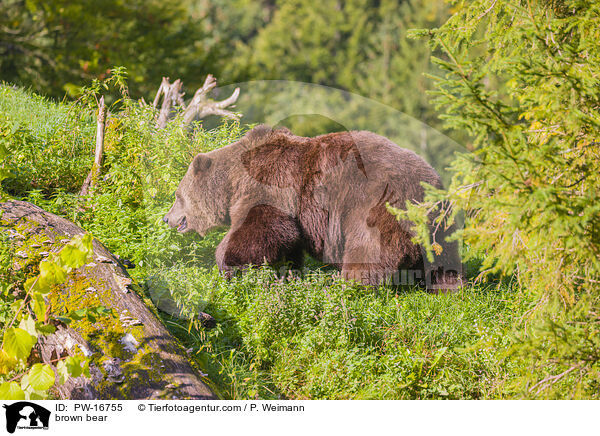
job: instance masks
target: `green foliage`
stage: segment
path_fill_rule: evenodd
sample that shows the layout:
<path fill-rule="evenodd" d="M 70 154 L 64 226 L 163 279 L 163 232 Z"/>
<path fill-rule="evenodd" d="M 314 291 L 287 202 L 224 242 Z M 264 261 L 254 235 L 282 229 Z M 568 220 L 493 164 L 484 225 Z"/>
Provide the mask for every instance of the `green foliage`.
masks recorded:
<path fill-rule="evenodd" d="M 121 73 L 83 89 L 82 97 L 78 102 L 67 105 L 51 103 L 36 96 L 31 97 L 32 113 L 39 109 L 40 116 L 34 116 L 28 125 L 21 116 L 26 106 L 23 101 L 26 92 L 0 86 L 0 113 L 4 113 L 11 124 L 20 124 L 20 131 L 31 132 L 57 145 L 49 152 L 39 139 L 33 139 L 22 146 L 22 135 L 6 135 L 6 144 L 11 153 L 7 159 L 15 168 L 15 179 L 5 181 L 7 191 L 50 211 L 65 216 L 97 237 L 113 252 L 133 261 L 138 267 L 132 272 L 137 278 L 144 279 L 149 268 L 182 256 L 189 258 L 214 259 L 214 239 L 203 240 L 194 234 L 181 235 L 170 231 L 161 220 L 173 200 L 175 190 L 193 157 L 199 152 L 221 147 L 237 140 L 245 130 L 236 123 L 223 124 L 211 131 L 203 130 L 200 124 L 194 124 L 191 130 L 182 126 L 178 117 L 164 129 L 157 130 L 155 126 L 155 111 L 149 106 L 132 101 L 124 84 L 125 74 Z M 120 100 L 113 105 L 115 113 L 107 121 L 105 136 L 105 151 L 103 171 L 96 187 L 87 199 L 77 195 L 93 160 L 94 121 L 89 115 L 100 91 L 105 93 L 107 89 L 120 88 Z M 73 132 L 86 132 L 81 142 L 85 147 L 79 147 L 79 138 Z M 50 125 L 43 123 L 43 114 Z M 190 250 L 183 248 L 191 245 L 194 249 Z M 69 153 L 69 158 L 64 158 L 64 153 Z M 21 108 L 12 112 L 11 107 Z M 52 268 L 44 263 L 43 268 Z"/>
<path fill-rule="evenodd" d="M 48 193 L 60 188 L 70 191 L 74 191 L 80 188 L 86 175 L 86 169 L 93 160 L 93 138 L 95 127 L 93 113 L 80 107 L 76 110 L 73 104 L 55 104 L 40 96 L 32 96 L 20 89 L 0 85 L 0 143 L 8 153 L 4 158 L 4 165 L 9 166 L 12 177 L 2 182 L 4 189 L 10 193 L 20 192 L 36 189 Z"/>
<path fill-rule="evenodd" d="M 69 377 L 78 377 L 84 374 L 89 374 L 89 361 L 80 362 L 80 359 L 70 356 L 63 360 L 59 361 L 56 366 L 57 371 L 59 376 L 59 381 L 62 385 Z"/>
<path fill-rule="evenodd" d="M 432 86 L 423 74 L 440 72 L 430 61 L 430 51 L 425 41 L 407 39 L 407 32 L 412 27 L 439 26 L 449 14 L 444 1 L 425 1 L 421 0 L 387 1 L 355 0 L 342 2 L 331 0 L 316 3 L 303 0 L 277 1 L 267 18 L 267 24 L 257 27 L 255 36 L 236 47 L 240 54 L 235 60 L 232 68 L 241 70 L 244 79 L 267 79 L 297 81 L 333 87 L 367 97 L 368 101 L 321 88 L 320 93 L 305 100 L 302 90 L 293 84 L 280 88 L 269 82 L 242 88 L 242 94 L 250 95 L 245 107 L 240 101 L 246 119 L 256 120 L 275 119 L 281 114 L 264 112 L 263 101 L 272 106 L 274 101 L 282 100 L 281 107 L 295 109 L 299 115 L 280 121 L 296 134 L 309 136 L 349 129 L 375 131 L 417 152 L 441 172 L 449 165 L 457 146 L 434 130 L 442 130 L 440 121 L 425 92 Z M 329 107 L 335 115 L 335 120 L 326 119 Z M 345 126 L 338 120 L 349 120 Z M 387 111 L 380 107 L 379 103 L 385 104 Z"/>
<path fill-rule="evenodd" d="M 163 76 L 182 78 L 189 98 L 208 72 L 219 78 L 219 84 L 271 79 L 317 83 L 354 92 L 383 103 L 440 130 L 440 123 L 424 92 L 429 86 L 422 73 L 438 71 L 431 64 L 426 42 L 405 38 L 410 27 L 437 26 L 449 15 L 444 1 L 407 0 L 395 1 L 354 0 L 343 2 L 328 0 L 316 3 L 304 0 L 286 0 L 158 1 L 97 0 L 91 4 L 82 0 L 9 0 L 0 6 L 0 44 L 0 79 L 55 97 L 78 98 L 84 85 L 94 80 L 101 81 L 114 74 L 114 65 L 122 65 L 128 69 L 131 96 L 151 101 Z M 447 165 L 453 152 L 424 133 L 422 137 L 410 138 L 411 144 L 441 169 Z M 301 134 L 316 134 L 345 128 L 322 118 L 290 120 L 292 129 Z M 348 107 L 353 117 L 366 120 L 359 127 L 375 129 L 386 121 L 379 111 Z M 262 96 L 242 90 L 242 98 L 254 103 L 245 116 L 261 111 Z M 119 91 L 111 89 L 107 102 L 119 97 Z M 386 120 L 393 125 L 398 120 Z"/>
<path fill-rule="evenodd" d="M 204 238 L 172 231 L 160 220 L 172 203 L 176 186 L 196 153 L 220 147 L 235 141 L 244 131 L 236 124 L 224 124 L 209 132 L 196 125 L 192 131 L 182 128 L 177 118 L 161 131 L 154 128 L 154 111 L 147 106 L 133 103 L 124 95 L 121 108 L 108 119 L 105 135 L 105 165 L 97 186 L 88 198 L 80 198 L 63 190 L 47 194 L 36 189 L 23 196 L 44 208 L 65 216 L 84 227 L 116 253 L 136 263 L 132 272 L 156 297 L 158 284 L 162 282 L 167 299 L 172 292 L 182 312 L 190 317 L 199 310 L 210 312 L 220 323 L 214 330 L 203 330 L 196 323 L 167 317 L 169 328 L 179 336 L 225 396 L 235 398 L 409 398 L 484 398 L 502 395 L 494 390 L 496 381 L 505 377 L 506 368 L 496 353 L 506 342 L 504 333 L 516 323 L 516 318 L 527 306 L 520 306 L 513 293 L 488 290 L 442 299 L 418 291 L 397 295 L 389 289 L 374 293 L 347 284 L 325 272 L 282 282 L 267 269 L 260 269 L 227 283 L 214 269 L 214 250 L 224 233 L 215 231 Z M 73 310 L 66 316 L 76 321 L 91 314 Z M 69 362 L 56 364 L 59 375 L 63 379 Z M 91 89 L 89 101 L 93 101 L 95 91 Z"/>
<path fill-rule="evenodd" d="M 340 83 L 349 78 L 348 72 L 353 71 L 364 56 L 364 47 L 356 43 L 373 30 L 374 23 L 368 19 L 374 8 L 373 2 L 366 0 L 356 0 L 345 2 L 341 5 L 333 0 L 311 3 L 299 0 L 280 1 L 268 25 L 261 30 L 248 49 L 252 51 L 251 66 L 262 72 L 262 79 L 282 78 L 322 84 Z"/>
<path fill-rule="evenodd" d="M 150 95 L 158 88 L 162 76 L 176 71 L 189 86 L 200 86 L 204 75 L 211 71 L 198 71 L 215 62 L 209 44 L 202 44 L 208 35 L 201 19 L 189 15 L 185 4 L 177 1 L 148 1 L 98 0 L 91 2 L 83 0 L 7 0 L 0 3 L 0 63 L 1 79 L 21 85 L 30 86 L 36 91 L 59 98 L 66 94 L 75 98 L 79 93 L 81 87 L 95 78 L 102 80 L 107 77 L 113 65 L 123 65 L 130 71 L 132 91 L 137 95 Z"/>
<path fill-rule="evenodd" d="M 520 395 L 550 397 L 597 397 L 599 359 L 596 351 L 600 324 L 598 316 L 600 292 L 600 205 L 597 200 L 600 187 L 599 147 L 600 99 L 597 91 L 600 84 L 600 6 L 594 1 L 497 1 L 491 6 L 485 1 L 458 3 L 453 17 L 439 29 L 422 33 L 431 35 L 433 46 L 443 49 L 444 56 L 436 61 L 447 74 L 437 78 L 436 104 L 446 111 L 445 120 L 449 127 L 468 131 L 472 138 L 472 153 L 462 155 L 454 164 L 454 181 L 447 192 L 430 190 L 426 204 L 409 208 L 408 216 L 417 222 L 421 228 L 419 241 L 432 248 L 423 231 L 427 221 L 419 210 L 439 209 L 444 199 L 467 215 L 465 229 L 460 235 L 468 247 L 467 258 L 483 258 L 483 273 L 494 272 L 515 276 L 523 288 L 539 299 L 538 308 L 515 347 L 515 359 L 523 359 L 526 370 L 513 388 Z"/>
<path fill-rule="evenodd" d="M 502 396 L 496 387 L 510 368 L 497 352 L 511 342 L 504 333 L 518 323 L 519 316 L 529 305 L 514 292 L 480 288 L 446 296 L 436 296 L 413 290 L 398 294 L 390 288 L 368 291 L 361 287 L 350 285 L 326 273 L 315 272 L 303 278 L 279 279 L 267 268 L 256 269 L 229 281 L 222 278 L 216 270 L 206 271 L 194 266 L 177 265 L 157 273 L 173 291 L 173 296 L 185 314 L 193 315 L 200 309 L 212 314 L 219 323 L 215 329 L 205 330 L 192 321 L 189 325 L 170 324 L 207 371 L 211 380 L 217 381 L 227 397 L 239 399 L 252 398 L 400 399 L 431 398 L 488 398 Z"/>
<path fill-rule="evenodd" d="M 20 328 L 15 328 L 11 327 L 4 331 L 3 340 L 3 350 L 8 356 L 13 357 L 18 360 L 22 360 L 28 358 L 32 348 L 37 341 L 36 336 L 32 335 L 28 332 Z"/>
<path fill-rule="evenodd" d="M 25 394 L 17 382 L 10 382 L 8 383 L 4 383 L 0 385 L 0 398 L 7 400 L 25 400 Z"/>
<path fill-rule="evenodd" d="M 106 158 L 100 179 L 90 196 L 82 198 L 64 183 L 50 184 L 51 175 L 30 164 L 48 190 L 33 189 L 27 178 L 11 192 L 76 222 L 108 246 L 110 250 L 137 264 L 131 273 L 145 285 L 150 295 L 172 295 L 185 319 L 163 315 L 168 327 L 190 348 L 195 359 L 226 398 L 501 398 L 519 396 L 592 397 L 597 390 L 597 292 L 575 280 L 564 294 L 572 270 L 559 282 L 547 274 L 555 259 L 549 256 L 543 265 L 519 247 L 519 238 L 507 240 L 519 219 L 511 214 L 520 203 L 530 212 L 533 224 L 520 225 L 518 235 L 542 245 L 543 228 L 532 225 L 550 218 L 533 216 L 537 203 L 528 203 L 522 192 L 497 184 L 501 167 L 495 167 L 490 156 L 505 155 L 493 151 L 502 135 L 492 135 L 477 144 L 477 160 L 488 159 L 490 173 L 479 179 L 473 170 L 488 171 L 487 164 L 475 167 L 467 155 L 454 166 L 458 169 L 450 199 L 456 210 L 466 204 L 468 226 L 480 226 L 479 235 L 468 227 L 464 235 L 470 277 L 491 269 L 511 278 L 510 284 L 500 281 L 495 286 L 471 285 L 455 295 L 436 296 L 413 290 L 397 293 L 389 289 L 370 290 L 350 285 L 316 267 L 306 277 L 281 279 L 267 268 L 258 268 L 227 282 L 214 269 L 214 250 L 224 233 L 215 231 L 204 238 L 172 231 L 160 220 L 172 203 L 175 188 L 195 153 L 221 147 L 239 138 L 246 128 L 232 122 L 207 131 L 198 123 L 191 129 L 183 128 L 177 117 L 163 130 L 154 129 L 155 110 L 130 99 L 123 88 L 120 101 L 108 119 L 105 138 Z M 0 302 L 0 317 L 8 327 L 42 335 L 42 325 L 27 318 L 17 326 L 9 325 L 16 308 L 7 297 Z M 55 365 L 60 378 L 86 371 L 86 363 L 66 360 Z M 37 395 L 35 388 L 22 387 L 7 378 L 0 389 L 13 397 Z M 104 314 L 102 309 L 70 310 L 65 317 L 74 320 L 92 320 Z M 85 113 L 105 84 L 99 81 L 84 93 L 85 99 L 76 104 Z M 208 312 L 218 320 L 217 328 L 206 331 L 192 316 L 199 311 Z M 26 278 L 12 279 L 0 271 L 5 294 L 25 286 Z M 547 249 L 571 259 L 580 255 L 553 238 Z M 516 240 L 512 269 L 497 250 Z M 30 308 L 39 320 L 45 311 L 43 298 L 31 296 Z M 15 369 L 16 358 L 0 352 L 0 368 Z M 426 207 L 438 207 L 447 195 L 431 191 Z M 9 263 L 2 253 L 11 251 L 10 242 L 0 237 L 0 266 Z M 50 281 L 61 279 L 61 272 L 46 264 L 43 268 Z M 566 214 L 570 224 L 585 223 L 585 212 L 579 215 Z M 505 209 L 494 210 L 484 199 L 503 202 Z M 48 104 L 48 119 L 65 106 Z M 416 222 L 426 224 L 421 212 L 409 209 Z M 77 256 L 70 256 L 72 269 L 85 260 Z M 66 262 L 60 255 L 49 259 L 65 268 Z M 92 153 L 89 149 L 88 163 L 78 170 L 82 175 L 88 171 Z M 595 280 L 591 269 L 577 274 Z M 588 269 L 596 260 L 588 259 L 579 264 Z M 68 172 L 67 162 L 57 165 L 57 170 Z M 446 93 L 441 98 L 460 98 L 458 93 Z M 542 248 L 533 244 L 535 256 L 541 256 Z M 492 222 L 479 221 L 479 213 L 486 215 Z M 499 94 L 501 79 L 492 80 Z M 421 241 L 434 252 L 433 241 Z M 517 119 L 516 132 L 525 122 Z M 12 136 L 6 147 L 12 153 Z M 518 181 L 507 169 L 504 174 Z M 548 205 L 547 214 L 557 213 Z"/>
<path fill-rule="evenodd" d="M 444 2 L 415 0 L 391 1 L 354 0 L 341 3 L 332 0 L 315 3 L 302 0 L 279 1 L 269 18 L 267 26 L 257 29 L 257 35 L 246 43 L 241 50 L 246 55 L 241 58 L 250 64 L 242 69 L 253 78 L 294 80 L 337 87 L 363 95 L 393 107 L 430 125 L 439 127 L 439 122 L 425 95 L 428 83 L 422 73 L 434 71 L 430 61 L 430 52 L 425 42 L 407 39 L 407 31 L 413 27 L 433 26 L 440 25 L 449 14 Z M 371 124 L 377 125 L 383 122 L 374 113 L 370 117 Z M 428 157 L 436 155 L 432 149 Z"/>
<path fill-rule="evenodd" d="M 31 368 L 27 375 L 23 378 L 27 377 L 26 385 L 27 384 L 30 386 L 36 391 L 45 391 L 54 385 L 55 380 L 55 376 L 53 371 L 50 365 L 45 364 L 35 363 Z M 22 378 L 22 384 L 24 383 Z"/>
<path fill-rule="evenodd" d="M 4 315 L 9 315 L 10 319 L 5 316 L 1 324 L 3 329 L 3 339 L 0 354 L 0 398 L 6 400 L 29 399 L 45 399 L 48 395 L 48 391 L 55 385 L 55 374 L 52 365 L 31 362 L 30 356 L 40 337 L 44 335 L 54 333 L 55 328 L 51 321 L 59 321 L 47 319 L 47 306 L 43 296 L 51 291 L 52 287 L 63 283 L 72 269 L 81 267 L 91 259 L 92 249 L 92 237 L 87 234 L 83 236 L 76 236 L 57 254 L 52 252 L 47 260 L 40 262 L 38 274 L 25 281 L 23 298 L 15 298 L 8 308 L 3 308 Z M 60 359 L 56 365 L 62 384 L 69 376 L 74 377 L 82 375 L 89 376 L 88 363 L 84 357 L 72 356 L 65 359 Z M 81 313 L 71 314 L 60 319 L 70 322 L 72 317 L 94 316 L 94 314 L 105 314 L 106 310 L 102 308 L 84 308 Z M 4 301 L 8 300 L 10 287 L 6 286 L 4 290 Z M 12 270 L 12 265 L 3 263 L 3 272 Z M 19 320 L 19 327 L 13 326 Z M 19 385 L 14 380 L 20 380 Z"/>

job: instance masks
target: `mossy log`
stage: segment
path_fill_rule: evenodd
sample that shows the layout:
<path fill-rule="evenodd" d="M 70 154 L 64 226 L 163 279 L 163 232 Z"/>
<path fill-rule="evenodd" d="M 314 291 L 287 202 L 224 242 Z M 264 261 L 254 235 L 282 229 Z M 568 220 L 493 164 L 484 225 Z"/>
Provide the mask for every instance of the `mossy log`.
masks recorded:
<path fill-rule="evenodd" d="M 58 325 L 55 333 L 44 337 L 39 343 L 41 360 L 48 363 L 68 355 L 83 354 L 90 357 L 90 378 L 81 377 L 73 378 L 57 388 L 56 396 L 66 399 L 216 399 L 215 395 L 189 360 L 184 349 L 170 334 L 158 318 L 151 302 L 146 300 L 140 288 L 132 280 L 118 258 L 111 253 L 98 241 L 93 241 L 93 260 L 83 267 L 70 273 L 66 283 L 52 290 L 47 299 L 51 315 L 62 316 L 72 310 L 99 305 L 112 309 L 113 315 L 98 318 L 93 323 L 86 319 L 66 325 Z M 15 246 L 15 269 L 34 268 L 51 252 L 59 251 L 71 237 L 86 232 L 73 223 L 27 202 L 19 201 L 0 203 L 2 230 L 8 233 Z"/>

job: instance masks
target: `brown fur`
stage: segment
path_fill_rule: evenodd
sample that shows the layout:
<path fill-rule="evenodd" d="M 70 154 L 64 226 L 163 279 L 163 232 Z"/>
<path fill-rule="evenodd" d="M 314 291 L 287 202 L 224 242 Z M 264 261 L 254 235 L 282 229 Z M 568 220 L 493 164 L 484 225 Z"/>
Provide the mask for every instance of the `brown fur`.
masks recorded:
<path fill-rule="evenodd" d="M 460 280 L 460 264 L 456 243 L 442 243 L 444 254 L 431 265 L 423 259 L 420 247 L 411 242 L 410 223 L 397 221 L 386 209 L 386 203 L 403 209 L 406 201 L 421 201 L 423 197 L 422 181 L 440 187 L 440 179 L 435 170 L 413 152 L 399 147 L 383 137 L 366 131 L 335 133 L 309 138 L 295 136 L 287 130 L 273 130 L 265 126 L 258 126 L 237 142 L 221 149 L 197 156 L 179 186 L 175 203 L 165 218 L 170 225 L 184 231 L 194 230 L 203 235 L 211 228 L 220 225 L 232 225 L 230 230 L 218 247 L 216 255 L 219 268 L 226 273 L 249 264 L 276 263 L 287 258 L 297 267 L 301 266 L 304 251 L 317 258 L 340 269 L 344 277 L 372 285 L 385 281 L 402 269 L 423 269 L 430 288 L 440 283 L 445 288 L 456 287 Z"/>

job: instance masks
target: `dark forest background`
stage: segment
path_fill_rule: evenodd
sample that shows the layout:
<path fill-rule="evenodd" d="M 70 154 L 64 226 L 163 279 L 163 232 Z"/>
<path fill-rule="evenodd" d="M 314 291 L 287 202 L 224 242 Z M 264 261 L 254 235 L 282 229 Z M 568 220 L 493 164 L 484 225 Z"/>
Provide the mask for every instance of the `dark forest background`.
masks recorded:
<path fill-rule="evenodd" d="M 449 17 L 449 11 L 444 1 L 398 0 L 326 0 L 318 2 L 303 0 L 226 0 L 217 2 L 205 0 L 42 0 L 4 0 L 0 5 L 0 79 L 58 99 L 73 99 L 94 79 L 105 79 L 114 65 L 127 68 L 130 97 L 152 100 L 163 76 L 182 79 L 190 97 L 209 73 L 219 78 L 219 86 L 255 80 L 290 80 L 330 86 L 361 95 L 390 106 L 435 128 L 440 126 L 424 92 L 432 85 L 423 73 L 431 72 L 430 51 L 424 39 L 407 39 L 407 29 L 438 27 Z M 333 129 L 332 123 L 303 120 L 300 133 L 310 134 Z"/>

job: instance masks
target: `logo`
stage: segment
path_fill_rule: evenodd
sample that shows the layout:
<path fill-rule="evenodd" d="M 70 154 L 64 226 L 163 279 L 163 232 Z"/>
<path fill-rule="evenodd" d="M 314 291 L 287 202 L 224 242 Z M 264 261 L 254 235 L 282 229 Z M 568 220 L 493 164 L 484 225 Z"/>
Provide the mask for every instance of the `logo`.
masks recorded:
<path fill-rule="evenodd" d="M 48 429 L 49 421 L 51 412 L 43 407 L 33 403 L 25 401 L 21 401 L 8 405 L 4 405 L 6 416 L 6 428 L 9 433 L 14 433 L 16 428 L 23 429 Z"/>

